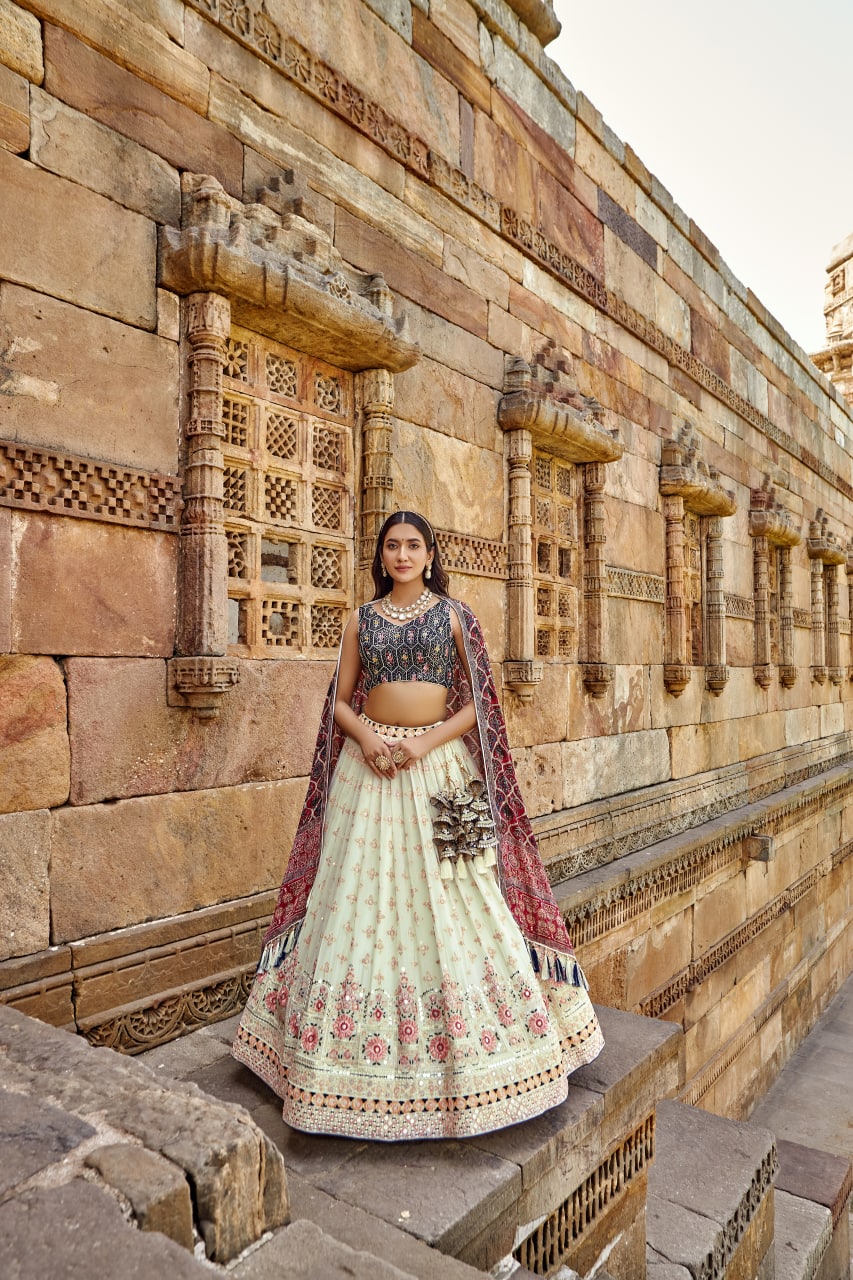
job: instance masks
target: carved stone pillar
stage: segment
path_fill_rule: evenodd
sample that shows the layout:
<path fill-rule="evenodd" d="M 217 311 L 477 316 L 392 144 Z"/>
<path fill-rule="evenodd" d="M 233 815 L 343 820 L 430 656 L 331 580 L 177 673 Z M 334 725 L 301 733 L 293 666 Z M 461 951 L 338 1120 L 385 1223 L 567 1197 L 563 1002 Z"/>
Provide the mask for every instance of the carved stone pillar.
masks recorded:
<path fill-rule="evenodd" d="M 820 508 L 809 526 L 808 553 L 811 563 L 812 659 L 812 679 L 822 684 L 829 675 L 833 683 L 839 684 L 843 676 L 840 664 L 838 625 L 838 591 L 836 566 L 847 562 L 847 554 L 828 527 L 828 519 Z"/>
<path fill-rule="evenodd" d="M 507 660 L 504 678 L 523 703 L 531 702 L 537 684 L 543 679 L 543 662 L 534 660 L 534 594 L 531 526 L 532 522 L 530 465 L 532 456 L 532 434 L 525 429 L 509 430 L 505 436 L 509 471 L 509 568 L 507 590 Z"/>
<path fill-rule="evenodd" d="M 720 516 L 715 515 L 708 518 L 706 546 L 707 580 L 707 643 L 706 686 L 711 693 L 719 696 L 728 680 L 728 670 L 726 665 L 725 602 L 723 587 L 722 524 Z"/>
<path fill-rule="evenodd" d="M 853 680 L 853 540 L 851 540 L 848 547 L 845 563 L 848 593 L 848 615 L 851 620 L 849 665 L 847 678 Z"/>
<path fill-rule="evenodd" d="M 755 609 L 754 628 L 754 678 L 762 688 L 767 689 L 771 683 L 769 589 L 769 574 L 768 570 L 769 544 L 767 537 L 763 535 L 753 536 L 754 605 Z"/>
<path fill-rule="evenodd" d="M 749 518 L 749 531 L 753 541 L 755 624 L 754 629 L 754 674 L 756 682 L 763 688 L 769 687 L 772 675 L 770 633 L 769 578 L 770 556 L 779 548 L 778 614 L 780 638 L 780 657 L 779 678 L 784 687 L 791 688 L 797 679 L 794 663 L 793 601 L 790 548 L 802 540 L 794 515 L 776 499 L 774 490 L 766 480 L 762 487 L 752 491 Z"/>
<path fill-rule="evenodd" d="M 386 369 L 367 370 L 359 376 L 359 384 L 362 415 L 362 495 L 360 563 L 364 566 L 368 565 L 372 556 L 376 537 L 385 519 L 393 509 L 393 483 L 391 469 L 392 414 L 394 395 L 393 375 Z"/>
<path fill-rule="evenodd" d="M 821 684 L 826 680 L 825 643 L 825 609 L 823 587 L 823 564 L 819 558 L 813 558 L 810 565 L 811 573 L 812 654 L 812 679 Z"/>
<path fill-rule="evenodd" d="M 584 527 L 585 535 L 584 598 L 586 623 L 585 632 L 586 645 L 584 661 L 582 665 L 585 689 L 597 697 L 604 695 L 613 677 L 613 667 L 605 662 L 607 651 L 607 574 L 604 551 L 606 542 L 604 498 L 605 468 L 602 462 L 592 462 L 584 465 Z"/>
<path fill-rule="evenodd" d="M 184 431 L 185 461 L 179 561 L 179 577 L 176 657 L 170 661 L 170 702 L 191 708 L 204 719 L 217 714 L 219 698 L 240 679 L 238 664 L 225 658 L 227 634 L 227 545 L 223 521 L 222 396 L 222 371 L 230 325 L 230 306 L 227 299 L 212 293 L 196 293 L 187 297 L 184 308 L 186 337 L 189 345 L 190 408 Z"/>
<path fill-rule="evenodd" d="M 687 658 L 687 636 L 684 579 L 684 501 L 680 496 L 674 495 L 664 499 L 665 536 L 666 544 L 666 580 L 664 682 L 668 691 L 677 697 L 687 687 L 691 677 L 691 670 Z"/>
<path fill-rule="evenodd" d="M 830 682 L 839 686 L 844 678 L 840 660 L 839 627 L 838 604 L 839 606 L 838 569 L 837 564 L 824 564 L 824 584 L 827 619 L 826 646 L 826 658 Z"/>
<path fill-rule="evenodd" d="M 678 437 L 665 441 L 662 446 L 659 482 L 666 528 L 666 606 L 664 684 L 670 693 L 678 697 L 690 681 L 691 673 L 686 614 L 684 517 L 686 511 L 709 518 L 705 523 L 705 547 L 706 581 L 702 584 L 704 628 L 707 648 L 706 686 L 714 695 L 721 693 L 728 679 L 725 657 L 725 611 L 721 535 L 721 518 L 735 514 L 734 494 L 723 487 L 718 473 L 707 465 L 701 455 L 699 438 L 691 426 L 685 423 Z"/>
<path fill-rule="evenodd" d="M 499 405 L 498 421 L 504 431 L 509 472 L 509 557 L 507 655 L 504 684 L 529 703 L 545 669 L 535 652 L 536 612 L 532 537 L 531 468 L 534 448 L 550 456 L 559 470 L 560 463 L 584 464 L 583 519 L 584 535 L 582 644 L 584 681 L 587 691 L 598 697 L 605 692 L 613 673 L 606 663 L 606 571 L 604 555 L 604 464 L 622 457 L 622 445 L 602 421 L 604 411 L 596 401 L 582 396 L 569 380 L 570 365 L 554 343 L 548 343 L 531 364 L 520 358 L 508 361 L 504 395 Z M 545 590 L 568 597 L 574 586 L 565 576 L 574 570 L 558 571 L 552 563 Z M 565 508 L 567 489 L 562 500 Z"/>
<path fill-rule="evenodd" d="M 793 582 L 790 546 L 785 546 L 780 549 L 779 564 L 779 595 L 781 658 L 779 673 L 780 683 L 786 688 L 792 688 L 796 682 L 797 670 L 794 660 Z"/>

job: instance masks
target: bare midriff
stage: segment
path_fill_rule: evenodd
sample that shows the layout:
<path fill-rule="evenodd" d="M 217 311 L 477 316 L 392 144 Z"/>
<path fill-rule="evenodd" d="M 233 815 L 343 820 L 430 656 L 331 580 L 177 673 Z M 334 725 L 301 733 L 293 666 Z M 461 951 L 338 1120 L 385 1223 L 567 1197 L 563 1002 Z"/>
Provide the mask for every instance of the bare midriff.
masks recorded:
<path fill-rule="evenodd" d="M 369 718 L 382 724 L 415 727 L 432 725 L 446 718 L 447 690 L 444 686 L 423 681 L 402 680 L 376 685 L 371 690 L 362 710 Z"/>

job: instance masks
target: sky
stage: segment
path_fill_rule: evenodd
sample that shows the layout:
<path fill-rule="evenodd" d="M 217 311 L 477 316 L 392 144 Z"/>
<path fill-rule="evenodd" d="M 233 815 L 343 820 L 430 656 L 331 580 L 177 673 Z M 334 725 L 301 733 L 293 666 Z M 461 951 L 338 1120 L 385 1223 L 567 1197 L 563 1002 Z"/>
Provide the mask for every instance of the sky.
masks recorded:
<path fill-rule="evenodd" d="M 750 288 L 808 353 L 825 347 L 823 292 L 831 248 L 853 231 L 853 0 L 719 0 L 700 4 L 693 0 L 553 0 L 563 31 L 546 49 L 575 87 L 585 93 L 619 137 L 626 141 L 719 250 L 735 275 Z"/>

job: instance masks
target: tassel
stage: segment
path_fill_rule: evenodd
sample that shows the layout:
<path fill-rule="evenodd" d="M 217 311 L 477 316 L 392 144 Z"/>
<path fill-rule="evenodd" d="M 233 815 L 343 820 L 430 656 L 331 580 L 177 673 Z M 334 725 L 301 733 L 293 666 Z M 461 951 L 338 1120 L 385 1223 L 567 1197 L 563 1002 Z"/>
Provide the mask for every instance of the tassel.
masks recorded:
<path fill-rule="evenodd" d="M 460 880 L 469 878 L 469 874 L 465 857 L 461 856 L 457 859 L 457 866 L 456 870 L 457 878 Z"/>
<path fill-rule="evenodd" d="M 529 946 L 529 953 L 534 973 L 538 975 L 541 973 L 541 966 L 539 957 L 537 951 L 533 946 Z"/>
<path fill-rule="evenodd" d="M 453 871 L 452 860 L 448 858 L 443 858 L 440 862 L 440 878 L 445 881 L 449 881 L 453 879 Z"/>

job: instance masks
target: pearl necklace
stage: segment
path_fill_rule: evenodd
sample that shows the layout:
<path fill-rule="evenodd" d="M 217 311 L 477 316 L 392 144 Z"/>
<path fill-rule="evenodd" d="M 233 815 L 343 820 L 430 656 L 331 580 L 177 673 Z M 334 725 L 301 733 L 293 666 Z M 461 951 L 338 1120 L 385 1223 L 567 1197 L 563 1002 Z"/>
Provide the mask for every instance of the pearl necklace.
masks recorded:
<path fill-rule="evenodd" d="M 381 605 L 383 611 L 387 617 L 395 621 L 410 621 L 422 613 L 432 594 L 431 590 L 428 586 L 412 605 L 405 607 L 394 606 L 390 600 L 390 594 L 382 598 Z"/>

